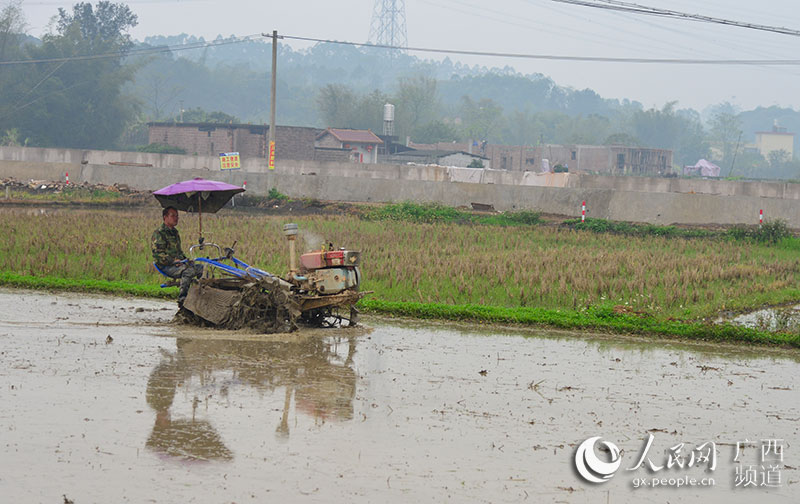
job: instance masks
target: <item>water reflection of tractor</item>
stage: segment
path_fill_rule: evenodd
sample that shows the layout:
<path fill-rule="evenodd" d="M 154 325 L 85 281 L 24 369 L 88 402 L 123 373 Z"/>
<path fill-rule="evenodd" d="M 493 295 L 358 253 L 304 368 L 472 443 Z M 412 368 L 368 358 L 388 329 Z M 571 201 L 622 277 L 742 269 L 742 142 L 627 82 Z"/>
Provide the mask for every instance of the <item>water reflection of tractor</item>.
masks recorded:
<path fill-rule="evenodd" d="M 233 247 L 223 248 L 213 243 L 201 243 L 190 248 L 190 255 L 195 255 L 194 262 L 204 264 L 205 274 L 191 286 L 180 313 L 188 321 L 232 329 L 248 327 L 264 332 L 289 332 L 295 329 L 298 322 L 319 326 L 334 326 L 346 321 L 351 325 L 356 325 L 358 312 L 354 305 L 368 292 L 358 291 L 361 280 L 360 253 L 342 248 L 334 249 L 332 243 L 328 248 L 303 254 L 297 264 L 295 245 L 298 229 L 297 224 L 286 224 L 283 229 L 289 244 L 289 273 L 282 278 L 250 265 L 235 257 Z"/>
<path fill-rule="evenodd" d="M 284 404 L 280 420 L 276 427 L 276 435 L 284 437 L 289 435 L 289 415 L 293 396 L 295 401 L 295 411 L 309 415 L 319 422 L 352 420 L 357 375 L 352 368 L 352 360 L 355 353 L 355 337 L 342 340 L 341 350 L 337 341 L 312 336 L 290 341 L 239 341 L 178 338 L 176 353 L 164 353 L 162 360 L 151 373 L 147 385 L 146 400 L 156 414 L 154 426 L 145 446 L 155 451 L 181 459 L 224 460 L 232 458 L 233 454 L 210 421 L 196 418 L 196 410 L 202 399 L 228 400 L 238 387 L 251 387 L 268 393 L 284 387 Z M 191 418 L 172 418 L 177 389 L 191 397 L 192 413 Z"/>

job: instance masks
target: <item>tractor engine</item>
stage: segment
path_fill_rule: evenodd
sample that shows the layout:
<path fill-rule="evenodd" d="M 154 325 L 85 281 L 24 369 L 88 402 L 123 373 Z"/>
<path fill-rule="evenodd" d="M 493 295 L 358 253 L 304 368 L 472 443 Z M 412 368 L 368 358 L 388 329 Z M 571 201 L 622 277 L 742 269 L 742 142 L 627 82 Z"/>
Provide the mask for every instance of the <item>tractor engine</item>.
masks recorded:
<path fill-rule="evenodd" d="M 303 283 L 305 290 L 317 292 L 322 295 L 336 294 L 349 289 L 356 289 L 360 281 L 359 258 L 360 252 L 341 250 L 320 251 L 307 253 L 300 256 L 300 274 L 307 279 Z"/>
<path fill-rule="evenodd" d="M 358 290 L 361 275 L 359 266 L 360 262 L 360 252 L 342 249 L 334 250 L 330 245 L 328 250 L 323 250 L 305 253 L 300 256 L 300 264 L 298 269 L 295 258 L 295 240 L 298 230 L 296 224 L 285 224 L 283 230 L 289 241 L 290 255 L 290 268 L 288 280 L 301 290 L 311 293 L 322 295 L 333 295 L 349 290 Z"/>

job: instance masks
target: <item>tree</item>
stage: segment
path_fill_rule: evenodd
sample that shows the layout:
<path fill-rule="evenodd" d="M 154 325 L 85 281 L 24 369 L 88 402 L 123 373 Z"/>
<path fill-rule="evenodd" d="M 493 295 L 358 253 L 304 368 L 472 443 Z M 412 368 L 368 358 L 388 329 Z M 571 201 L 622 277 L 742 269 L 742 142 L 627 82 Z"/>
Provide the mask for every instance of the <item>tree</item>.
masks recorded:
<path fill-rule="evenodd" d="M 606 137 L 610 127 L 610 121 L 605 117 L 596 114 L 592 114 L 587 117 L 583 117 L 579 116 L 574 118 L 572 130 L 568 137 L 568 143 L 591 145 L 600 145 Z"/>
<path fill-rule="evenodd" d="M 359 95 L 350 88 L 339 84 L 329 84 L 321 89 L 317 97 L 317 103 L 326 127 L 361 129 L 369 129 L 376 131 L 382 131 L 382 113 L 384 105 L 389 101 L 388 97 L 378 90 L 365 95 Z"/>
<path fill-rule="evenodd" d="M 390 98 L 381 91 L 376 89 L 370 93 L 362 96 L 357 100 L 355 111 L 351 120 L 350 127 L 358 129 L 369 129 L 376 132 L 381 132 L 383 127 L 383 109 L 385 104 L 390 102 Z"/>
<path fill-rule="evenodd" d="M 719 161 L 725 165 L 730 165 L 738 147 L 738 142 L 742 135 L 741 122 L 733 105 L 728 102 L 724 102 L 714 107 L 714 111 L 711 119 L 709 123 L 711 138 L 722 153 L 722 159 Z"/>
<path fill-rule="evenodd" d="M 26 24 L 22 8 L 22 0 L 13 0 L 6 5 L 0 12 L 0 61 L 11 59 L 7 56 L 15 56 L 19 53 L 21 39 L 25 30 Z"/>
<path fill-rule="evenodd" d="M 624 133 L 615 133 L 608 136 L 604 142 L 605 145 L 613 145 L 615 144 L 627 146 L 634 147 L 639 145 L 639 140 L 631 135 Z"/>
<path fill-rule="evenodd" d="M 652 148 L 673 149 L 675 161 L 680 165 L 693 164 L 701 157 L 708 157 L 709 148 L 702 125 L 699 120 L 698 114 L 685 111 L 676 112 L 675 107 L 677 102 L 669 102 L 660 110 L 656 109 L 640 110 L 634 113 L 631 121 L 633 135 L 640 140 L 642 146 Z"/>
<path fill-rule="evenodd" d="M 79 45 L 81 49 L 88 49 L 87 53 L 97 53 L 104 50 L 127 52 L 133 45 L 130 35 L 125 32 L 138 24 L 138 17 L 124 4 L 115 4 L 108 1 L 99 1 L 94 9 L 89 2 L 81 2 L 74 5 L 71 13 L 59 7 L 56 22 L 57 32 L 62 36 L 72 35 L 71 41 Z"/>
<path fill-rule="evenodd" d="M 722 174 L 727 176 L 729 175 L 757 178 L 764 177 L 770 168 L 767 160 L 757 152 L 748 152 L 746 151 L 737 156 L 732 168 L 722 172 Z"/>
<path fill-rule="evenodd" d="M 791 161 L 791 157 L 788 151 L 782 149 L 778 150 L 774 150 L 769 152 L 768 157 L 768 161 L 771 168 L 776 169 L 780 169 L 790 161 Z"/>
<path fill-rule="evenodd" d="M 502 136 L 509 144 L 516 145 L 534 145 L 539 142 L 541 130 L 537 114 L 531 114 L 527 109 L 523 111 L 515 110 L 508 115 L 502 125 Z"/>
<path fill-rule="evenodd" d="M 394 100 L 396 108 L 398 135 L 403 136 L 412 132 L 418 127 L 435 119 L 438 111 L 437 84 L 435 79 L 419 75 L 412 78 L 403 78 L 399 80 L 398 90 Z"/>
<path fill-rule="evenodd" d="M 157 120 L 161 119 L 165 112 L 165 109 L 173 103 L 183 90 L 183 87 L 173 84 L 168 76 L 156 73 L 149 76 L 146 82 L 147 103 L 151 118 Z"/>
<path fill-rule="evenodd" d="M 485 98 L 475 102 L 470 96 L 462 96 L 461 111 L 462 128 L 467 139 L 472 140 L 489 140 L 492 135 L 497 135 L 497 127 L 502 117 L 502 107 L 494 103 L 491 99 Z"/>
<path fill-rule="evenodd" d="M 223 112 L 217 111 L 208 112 L 199 107 L 189 109 L 183 111 L 183 122 L 190 123 L 215 123 L 219 124 L 223 123 L 230 124 L 242 122 L 237 117 Z M 176 115 L 172 120 L 176 122 L 180 120 L 180 115 Z"/>
<path fill-rule="evenodd" d="M 21 5 L 21 0 L 16 0 L 7 4 L 0 12 L 0 61 L 7 61 L 23 58 L 22 38 L 25 28 L 25 20 Z M 0 65 L 0 102 L 0 131 L 15 129 L 14 124 L 8 120 L 14 109 L 20 105 L 15 98 L 25 93 L 24 86 L 21 82 L 23 73 L 12 66 Z"/>
<path fill-rule="evenodd" d="M 55 31 L 44 36 L 40 46 L 25 46 L 26 57 L 33 59 L 61 59 L 54 62 L 35 65 L 16 65 L 12 68 L 14 85 L 3 88 L 3 97 L 11 104 L 0 117 L 0 129 L 18 127 L 23 137 L 30 137 L 35 145 L 83 148 L 112 148 L 131 117 L 135 116 L 135 103 L 122 93 L 122 86 L 133 78 L 134 68 L 123 64 L 122 59 L 133 44 L 126 31 L 137 24 L 136 17 L 126 5 L 100 1 L 95 10 L 90 3 L 77 3 L 70 13 L 60 8 L 55 24 Z M 120 56 L 89 59 L 82 58 L 102 54 L 117 54 Z"/>
<path fill-rule="evenodd" d="M 5 131 L 0 138 L 0 146 L 19 146 L 23 145 L 19 132 L 16 128 L 14 128 Z"/>
<path fill-rule="evenodd" d="M 317 97 L 317 104 L 326 127 L 347 127 L 351 122 L 356 107 L 357 97 L 351 88 L 340 84 L 328 84 L 321 89 Z"/>
<path fill-rule="evenodd" d="M 441 142 L 453 142 L 458 140 L 458 133 L 455 127 L 447 123 L 437 119 L 415 129 L 410 136 L 415 143 L 431 144 Z"/>

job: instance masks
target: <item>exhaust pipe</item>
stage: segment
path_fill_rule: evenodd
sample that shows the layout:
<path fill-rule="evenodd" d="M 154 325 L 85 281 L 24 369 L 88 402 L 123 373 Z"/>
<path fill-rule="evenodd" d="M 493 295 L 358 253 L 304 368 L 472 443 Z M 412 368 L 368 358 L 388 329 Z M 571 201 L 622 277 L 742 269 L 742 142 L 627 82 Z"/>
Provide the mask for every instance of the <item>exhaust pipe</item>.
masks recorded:
<path fill-rule="evenodd" d="M 288 223 L 283 226 L 283 231 L 287 238 L 289 245 L 289 275 L 292 276 L 296 273 L 297 269 L 296 264 L 296 258 L 295 243 L 298 232 L 298 225 L 293 223 Z"/>

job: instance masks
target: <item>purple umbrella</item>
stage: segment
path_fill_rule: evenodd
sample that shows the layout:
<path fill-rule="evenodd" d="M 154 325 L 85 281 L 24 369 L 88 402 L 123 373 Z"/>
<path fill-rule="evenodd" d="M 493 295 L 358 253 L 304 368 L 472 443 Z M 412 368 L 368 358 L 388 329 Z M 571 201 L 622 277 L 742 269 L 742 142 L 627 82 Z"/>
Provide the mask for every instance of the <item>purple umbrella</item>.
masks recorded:
<path fill-rule="evenodd" d="M 196 178 L 167 186 L 152 193 L 164 208 L 172 206 L 179 210 L 198 213 L 200 218 L 200 234 L 202 237 L 202 211 L 215 213 L 227 203 L 234 195 L 246 191 L 241 187 L 217 181 Z"/>

